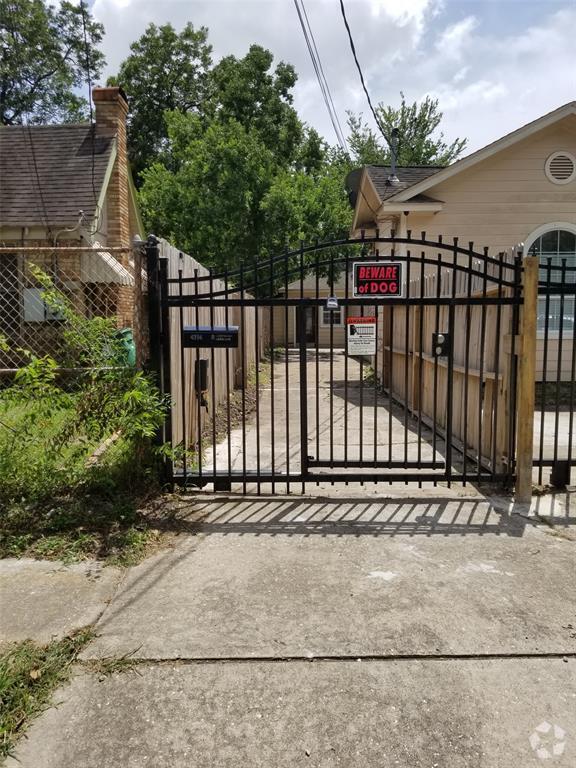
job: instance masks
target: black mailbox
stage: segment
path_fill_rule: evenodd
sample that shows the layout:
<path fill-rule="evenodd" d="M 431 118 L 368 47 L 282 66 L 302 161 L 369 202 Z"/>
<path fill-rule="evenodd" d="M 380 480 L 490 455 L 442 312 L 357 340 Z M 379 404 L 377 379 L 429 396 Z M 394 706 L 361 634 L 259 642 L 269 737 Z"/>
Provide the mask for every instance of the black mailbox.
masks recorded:
<path fill-rule="evenodd" d="M 183 346 L 189 348 L 238 348 L 238 336 L 239 330 L 238 326 L 186 326 L 183 328 L 182 341 Z"/>

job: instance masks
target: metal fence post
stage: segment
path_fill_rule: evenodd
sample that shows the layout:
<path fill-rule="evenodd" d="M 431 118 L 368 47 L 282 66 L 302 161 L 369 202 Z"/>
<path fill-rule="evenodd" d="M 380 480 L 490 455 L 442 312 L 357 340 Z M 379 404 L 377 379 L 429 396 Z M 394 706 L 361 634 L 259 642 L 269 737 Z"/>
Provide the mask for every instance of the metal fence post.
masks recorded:
<path fill-rule="evenodd" d="M 533 450 L 534 426 L 536 343 L 538 288 L 539 260 L 537 256 L 525 256 L 523 262 L 522 284 L 523 292 L 523 303 L 521 311 L 521 335 L 519 349 L 517 396 L 517 407 L 516 480 L 515 497 L 517 502 L 525 503 L 530 502 L 532 493 Z"/>
<path fill-rule="evenodd" d="M 150 369 L 154 374 L 160 390 L 162 394 L 170 394 L 170 342 L 168 326 L 168 309 L 166 304 L 167 292 L 167 264 L 165 259 L 160 259 L 159 254 L 158 239 L 150 234 L 146 243 L 146 259 L 148 286 L 148 318 L 150 357 Z M 170 406 L 163 425 L 159 430 L 156 439 L 157 445 L 162 445 L 167 442 L 171 442 L 171 408 Z M 164 462 L 165 479 L 171 480 L 173 476 L 173 463 L 171 459 L 166 458 Z"/>
<path fill-rule="evenodd" d="M 161 367 L 160 311 L 159 274 L 159 255 L 158 240 L 154 235 L 150 235 L 146 242 L 146 262 L 148 289 L 148 316 L 149 350 L 150 356 L 149 367 L 159 379 Z"/>

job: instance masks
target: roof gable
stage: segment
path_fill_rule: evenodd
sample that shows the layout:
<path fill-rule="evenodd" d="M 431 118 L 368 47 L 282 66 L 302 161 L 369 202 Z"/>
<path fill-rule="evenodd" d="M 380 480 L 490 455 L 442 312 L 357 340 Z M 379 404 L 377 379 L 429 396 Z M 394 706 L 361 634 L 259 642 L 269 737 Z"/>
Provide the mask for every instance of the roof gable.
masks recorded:
<path fill-rule="evenodd" d="M 88 124 L 77 125 L 9 126 L 0 128 L 0 226 L 36 226 L 67 227 L 77 223 L 80 209 L 84 212 L 85 221 L 93 221 L 109 166 L 113 159 L 115 138 L 94 136 L 92 126 Z"/>
<path fill-rule="evenodd" d="M 523 140 L 571 115 L 576 115 L 576 101 L 572 101 L 506 135 L 471 154 L 442 169 L 438 173 L 421 180 L 395 193 L 387 198 L 399 202 L 406 201 L 447 180 L 459 173 L 491 157 L 497 153 Z"/>

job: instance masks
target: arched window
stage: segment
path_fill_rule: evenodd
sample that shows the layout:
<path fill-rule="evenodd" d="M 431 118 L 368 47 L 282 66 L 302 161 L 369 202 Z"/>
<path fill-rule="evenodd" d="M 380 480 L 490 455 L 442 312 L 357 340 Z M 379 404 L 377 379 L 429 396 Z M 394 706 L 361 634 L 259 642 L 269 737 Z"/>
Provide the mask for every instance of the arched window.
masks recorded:
<path fill-rule="evenodd" d="M 538 256 L 541 264 L 540 275 L 540 282 L 563 283 L 576 283 L 576 226 L 568 224 L 559 223 L 540 228 L 529 238 L 526 249 L 529 254 Z M 558 295 L 550 295 L 547 306 L 546 298 L 539 298 L 538 315 L 538 330 L 543 332 L 546 328 L 553 332 L 561 330 L 567 335 L 573 333 L 575 325 L 575 300 L 574 295 L 562 297 Z"/>

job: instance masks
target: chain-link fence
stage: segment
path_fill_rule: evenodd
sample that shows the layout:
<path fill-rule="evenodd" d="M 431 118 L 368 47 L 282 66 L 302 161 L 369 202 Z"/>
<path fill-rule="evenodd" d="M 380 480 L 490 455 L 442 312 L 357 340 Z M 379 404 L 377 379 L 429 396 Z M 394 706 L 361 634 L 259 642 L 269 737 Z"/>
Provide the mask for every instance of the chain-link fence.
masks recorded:
<path fill-rule="evenodd" d="M 112 318 L 125 351 L 127 364 L 139 364 L 147 360 L 146 282 L 145 263 L 140 249 L 75 246 L 53 248 L 45 246 L 0 246 L 0 388 L 12 382 L 15 372 L 29 361 L 31 353 L 36 356 L 51 355 L 66 374 L 78 364 L 67 355 L 66 336 L 67 320 L 56 304 L 48 299 L 47 288 L 58 294 L 75 313 L 84 318 Z"/>

